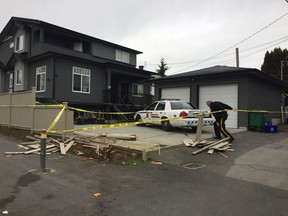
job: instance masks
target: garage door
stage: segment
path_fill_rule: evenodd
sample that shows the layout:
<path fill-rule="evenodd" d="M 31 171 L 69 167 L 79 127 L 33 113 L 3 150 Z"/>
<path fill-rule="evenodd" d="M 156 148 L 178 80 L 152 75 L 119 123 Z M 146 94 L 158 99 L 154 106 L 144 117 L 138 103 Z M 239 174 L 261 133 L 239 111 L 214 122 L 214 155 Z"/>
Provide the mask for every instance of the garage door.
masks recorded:
<path fill-rule="evenodd" d="M 216 101 L 220 101 L 229 105 L 234 108 L 238 108 L 238 84 L 227 84 L 223 85 L 214 85 L 200 86 L 199 91 L 199 108 L 202 109 L 206 109 L 208 108 L 205 102 L 208 100 Z M 237 128 L 238 126 L 238 117 L 237 112 L 229 111 L 228 110 L 228 115 L 229 115 L 228 119 L 226 123 L 227 128 Z"/>
<path fill-rule="evenodd" d="M 190 87 L 178 87 L 176 88 L 162 88 L 161 93 L 161 99 L 178 99 L 190 102 Z"/>

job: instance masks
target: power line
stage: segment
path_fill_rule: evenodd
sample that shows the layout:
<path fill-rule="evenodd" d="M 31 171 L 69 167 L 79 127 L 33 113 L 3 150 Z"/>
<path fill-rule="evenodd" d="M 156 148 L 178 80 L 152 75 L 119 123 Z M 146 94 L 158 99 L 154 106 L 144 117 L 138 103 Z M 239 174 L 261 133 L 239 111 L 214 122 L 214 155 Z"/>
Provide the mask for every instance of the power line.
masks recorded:
<path fill-rule="evenodd" d="M 188 69 L 192 67 L 194 67 L 210 60 L 235 47 L 244 42 L 248 40 L 257 34 L 266 29 L 284 17 L 288 15 L 288 13 L 285 13 L 285 14 L 281 16 L 272 22 L 262 28 L 253 34 L 249 36 L 237 43 L 232 46 L 231 46 L 228 48 L 202 61 L 201 61 L 198 63 L 183 69 L 175 73 L 181 72 Z"/>
<path fill-rule="evenodd" d="M 254 53 L 256 53 L 272 47 L 282 43 L 288 40 L 288 36 L 286 36 L 264 43 L 265 44 L 261 44 L 245 49 L 241 49 L 241 54 L 251 51 L 255 49 L 260 48 L 264 46 L 266 47 L 264 48 L 259 51 L 259 49 Z M 180 67 L 182 66 L 176 66 L 179 65 L 188 64 L 192 62 L 199 62 L 204 60 L 205 59 L 201 59 L 199 60 L 195 60 L 187 61 L 183 62 L 169 63 L 169 66 Z M 214 57 L 217 58 L 230 57 L 230 60 L 229 61 L 232 59 L 231 56 L 233 56 L 236 54 L 231 52 L 224 55 L 219 56 L 221 55 Z M 145 64 L 149 66 L 157 65 L 159 64 Z M 224 60 L 225 63 L 228 60 Z M 233 59 L 234 60 L 235 60 L 234 56 Z M 269 45 L 268 47 L 266 46 Z M 270 45 L 271 44 L 273 45 Z"/>

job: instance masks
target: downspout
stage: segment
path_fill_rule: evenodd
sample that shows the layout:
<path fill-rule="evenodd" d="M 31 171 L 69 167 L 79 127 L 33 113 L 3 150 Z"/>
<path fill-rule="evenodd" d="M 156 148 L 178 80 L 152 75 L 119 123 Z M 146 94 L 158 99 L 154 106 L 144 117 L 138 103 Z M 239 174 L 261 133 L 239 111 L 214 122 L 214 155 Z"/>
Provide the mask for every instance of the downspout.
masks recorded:
<path fill-rule="evenodd" d="M 52 84 L 53 82 L 52 87 L 52 97 L 55 101 L 56 100 L 55 97 L 55 89 L 56 85 L 55 87 L 56 83 L 56 57 L 53 57 L 53 80 Z"/>

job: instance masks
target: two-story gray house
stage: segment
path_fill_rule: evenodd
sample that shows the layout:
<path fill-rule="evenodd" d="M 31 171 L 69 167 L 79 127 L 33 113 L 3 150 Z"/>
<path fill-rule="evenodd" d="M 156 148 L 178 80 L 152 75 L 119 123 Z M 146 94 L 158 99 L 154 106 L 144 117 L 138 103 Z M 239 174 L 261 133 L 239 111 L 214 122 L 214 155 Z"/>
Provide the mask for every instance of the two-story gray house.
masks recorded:
<path fill-rule="evenodd" d="M 86 35 L 45 22 L 37 20 L 24 18 L 12 17 L 0 34 L 0 93 L 4 93 L 12 89 L 12 91 L 20 91 L 31 90 L 32 87 L 36 87 L 36 92 L 37 96 L 42 96 L 54 99 L 59 102 L 67 102 L 71 105 L 86 107 L 109 104 L 125 104 L 142 105 L 151 103 L 150 93 L 152 87 L 145 81 L 152 77 L 153 72 L 143 70 L 143 68 L 136 68 L 137 55 L 142 52 L 132 49 Z"/>

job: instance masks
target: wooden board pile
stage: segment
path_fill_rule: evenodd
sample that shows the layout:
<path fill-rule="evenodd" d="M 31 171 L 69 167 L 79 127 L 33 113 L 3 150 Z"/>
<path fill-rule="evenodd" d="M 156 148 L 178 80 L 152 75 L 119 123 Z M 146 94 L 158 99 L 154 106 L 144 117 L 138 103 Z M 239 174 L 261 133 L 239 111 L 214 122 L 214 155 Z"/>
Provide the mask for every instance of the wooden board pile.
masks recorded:
<path fill-rule="evenodd" d="M 63 141 L 59 139 L 51 137 L 47 137 L 46 142 L 46 154 L 51 154 L 59 151 L 62 155 L 66 155 L 66 154 L 71 147 L 74 146 L 73 151 L 78 155 L 84 155 L 95 156 L 99 158 L 107 159 L 112 150 L 113 145 L 116 139 L 136 140 L 137 136 L 136 135 L 110 134 L 103 134 L 99 136 L 86 136 L 76 135 L 70 138 Z M 34 136 L 26 136 L 26 138 L 31 141 L 21 143 L 17 145 L 22 151 L 8 152 L 3 153 L 6 155 L 17 155 L 24 154 L 22 155 L 35 154 L 40 154 L 41 148 L 41 138 L 38 134 Z"/>
<path fill-rule="evenodd" d="M 24 151 L 10 152 L 5 152 L 5 155 L 15 155 L 22 154 L 26 155 L 31 154 L 40 154 L 41 146 L 41 138 L 38 134 L 34 136 L 26 136 L 27 139 L 32 141 L 24 142 L 23 142 L 18 145 L 17 146 L 21 149 Z M 61 154 L 65 155 L 70 148 L 74 145 L 75 145 L 75 136 L 64 141 L 60 141 L 54 138 L 50 137 L 46 139 L 46 154 L 49 154 L 61 151 Z"/>
<path fill-rule="evenodd" d="M 209 140 L 194 141 L 191 139 L 184 139 L 183 142 L 187 147 L 198 147 L 199 149 L 191 153 L 194 155 L 207 150 L 208 155 L 209 154 L 213 154 L 216 151 L 221 155 L 226 158 L 229 158 L 222 152 L 234 151 L 234 149 L 232 149 L 232 145 L 227 141 L 229 138 L 225 138 L 218 141 L 207 141 Z"/>

